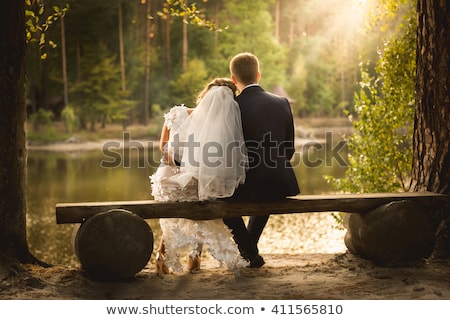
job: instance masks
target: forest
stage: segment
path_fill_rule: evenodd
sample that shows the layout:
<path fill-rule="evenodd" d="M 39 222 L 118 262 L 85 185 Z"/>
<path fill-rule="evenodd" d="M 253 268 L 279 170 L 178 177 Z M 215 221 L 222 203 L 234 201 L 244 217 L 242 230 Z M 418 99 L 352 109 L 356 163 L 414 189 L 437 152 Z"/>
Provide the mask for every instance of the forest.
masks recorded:
<path fill-rule="evenodd" d="M 151 0 L 116 0 L 107 2 L 96 0 L 53 0 L 49 1 L 26 1 L 28 49 L 27 54 L 27 101 L 28 119 L 36 127 L 58 121 L 65 123 L 67 131 L 82 129 L 94 130 L 112 123 L 147 125 L 164 111 L 177 104 L 193 106 L 196 95 L 207 81 L 218 76 L 229 76 L 228 61 L 235 54 L 246 50 L 260 57 L 262 77 L 260 84 L 267 90 L 290 98 L 295 116 L 343 117 L 354 111 L 354 98 L 361 80 L 361 63 L 368 63 L 368 71 L 372 77 L 377 73 L 374 66 L 379 54 L 378 50 L 394 28 L 395 19 L 391 19 L 390 25 L 381 25 L 372 18 L 372 25 L 368 27 L 369 16 L 374 14 L 377 1 L 349 0 L 272 0 L 255 2 L 251 0 L 199 0 L 195 1 Z"/>

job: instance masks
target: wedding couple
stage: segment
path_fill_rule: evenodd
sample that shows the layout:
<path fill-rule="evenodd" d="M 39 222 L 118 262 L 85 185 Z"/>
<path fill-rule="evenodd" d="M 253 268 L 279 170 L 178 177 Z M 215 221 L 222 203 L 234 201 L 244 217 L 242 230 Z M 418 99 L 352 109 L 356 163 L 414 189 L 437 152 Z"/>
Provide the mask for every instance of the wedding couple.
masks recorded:
<path fill-rule="evenodd" d="M 150 178 L 153 198 L 159 201 L 185 201 L 208 200 L 221 198 L 227 201 L 251 202 L 276 201 L 300 192 L 290 161 L 294 153 L 294 125 L 291 109 L 287 99 L 268 93 L 258 85 L 261 76 L 258 58 L 250 53 L 240 53 L 230 60 L 231 79 L 218 78 L 209 83 L 200 95 L 196 108 L 192 109 L 183 106 L 175 106 L 165 116 L 165 122 L 161 135 L 160 148 L 163 153 L 160 166 Z M 265 263 L 258 250 L 258 241 L 269 218 L 268 214 L 249 217 L 247 225 L 242 217 L 219 220 L 161 219 L 162 240 L 156 256 L 157 271 L 163 273 L 184 271 L 179 257 L 185 249 L 190 251 L 187 270 L 192 271 L 200 268 L 200 257 L 205 244 L 214 259 L 227 265 L 229 271 L 244 267 L 261 268 Z"/>

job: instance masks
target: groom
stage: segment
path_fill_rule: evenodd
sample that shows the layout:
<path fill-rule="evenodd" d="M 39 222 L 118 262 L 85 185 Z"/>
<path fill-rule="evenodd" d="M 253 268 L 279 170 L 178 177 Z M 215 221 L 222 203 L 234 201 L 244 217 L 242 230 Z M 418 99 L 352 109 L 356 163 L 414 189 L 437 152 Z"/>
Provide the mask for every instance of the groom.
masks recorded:
<path fill-rule="evenodd" d="M 268 93 L 258 85 L 261 76 L 258 58 L 250 53 L 241 53 L 232 58 L 230 65 L 231 78 L 236 85 L 240 93 L 236 98 L 240 108 L 245 142 L 249 159 L 249 167 L 244 185 L 240 185 L 229 201 L 252 202 L 274 201 L 284 199 L 288 196 L 293 196 L 300 193 L 296 177 L 289 161 L 294 153 L 294 124 L 290 105 L 287 99 Z M 269 213 L 264 215 L 250 216 L 246 227 L 242 217 L 224 219 L 225 224 L 232 230 L 233 236 L 243 258 L 249 261 L 249 268 L 260 268 L 265 264 L 264 260 L 259 254 L 257 243 L 269 218 Z"/>

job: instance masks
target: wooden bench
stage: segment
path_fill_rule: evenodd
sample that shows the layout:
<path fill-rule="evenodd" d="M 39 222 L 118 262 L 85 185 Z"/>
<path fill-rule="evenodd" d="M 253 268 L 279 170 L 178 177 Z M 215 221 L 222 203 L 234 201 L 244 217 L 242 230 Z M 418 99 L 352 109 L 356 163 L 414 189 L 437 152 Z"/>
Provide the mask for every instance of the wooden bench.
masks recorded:
<path fill-rule="evenodd" d="M 56 204 L 56 224 L 66 224 L 73 223 L 78 224 L 74 241 L 74 249 L 84 269 L 90 274 L 98 278 L 110 279 L 122 279 L 132 276 L 144 268 L 150 259 L 153 249 L 153 233 L 145 219 L 174 218 L 185 218 L 197 220 L 220 219 L 230 217 L 271 214 L 287 214 L 313 212 L 340 212 L 364 214 L 389 203 L 404 201 L 416 203 L 432 211 L 436 210 L 449 202 L 449 197 L 441 194 L 425 192 L 400 193 L 339 194 L 319 195 L 302 195 L 275 202 L 253 203 L 228 202 L 223 200 L 190 202 L 160 202 L 152 200 L 136 201 L 65 203 Z"/>

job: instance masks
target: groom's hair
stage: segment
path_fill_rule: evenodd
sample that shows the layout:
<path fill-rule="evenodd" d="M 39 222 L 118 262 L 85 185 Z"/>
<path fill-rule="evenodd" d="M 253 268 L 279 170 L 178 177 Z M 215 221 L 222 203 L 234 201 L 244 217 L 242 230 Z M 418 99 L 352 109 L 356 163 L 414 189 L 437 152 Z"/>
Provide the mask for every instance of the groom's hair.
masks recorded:
<path fill-rule="evenodd" d="M 238 81 L 244 85 L 248 85 L 257 82 L 258 78 L 259 66 L 259 62 L 257 57 L 253 54 L 246 52 L 238 54 L 231 59 L 230 64 L 230 72 Z"/>

